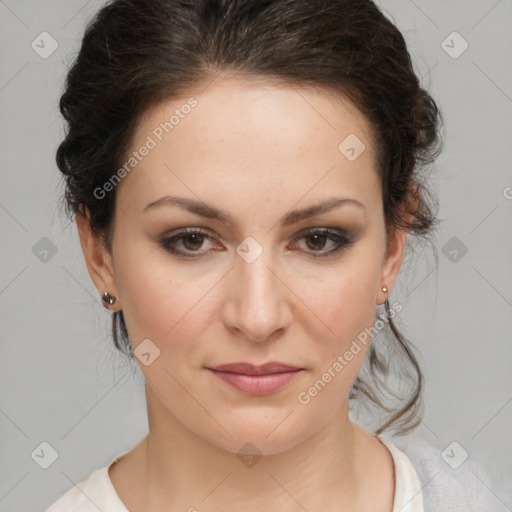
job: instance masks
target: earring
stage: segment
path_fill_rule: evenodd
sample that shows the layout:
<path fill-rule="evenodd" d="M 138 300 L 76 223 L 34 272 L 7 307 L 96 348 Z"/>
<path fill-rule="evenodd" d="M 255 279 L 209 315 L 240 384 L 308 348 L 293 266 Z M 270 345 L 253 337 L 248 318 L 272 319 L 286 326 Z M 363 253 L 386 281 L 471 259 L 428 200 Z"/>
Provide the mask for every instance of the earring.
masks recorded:
<path fill-rule="evenodd" d="M 388 290 L 386 286 L 382 286 L 381 289 L 384 293 L 387 293 Z M 384 304 L 385 302 L 384 300 L 384 302 L 379 304 L 380 306 L 380 304 Z"/>
<path fill-rule="evenodd" d="M 116 298 L 117 297 L 109 295 L 108 292 L 105 291 L 102 296 L 102 298 L 104 302 L 105 307 L 107 307 L 106 304 L 111 305 L 115 304 Z"/>

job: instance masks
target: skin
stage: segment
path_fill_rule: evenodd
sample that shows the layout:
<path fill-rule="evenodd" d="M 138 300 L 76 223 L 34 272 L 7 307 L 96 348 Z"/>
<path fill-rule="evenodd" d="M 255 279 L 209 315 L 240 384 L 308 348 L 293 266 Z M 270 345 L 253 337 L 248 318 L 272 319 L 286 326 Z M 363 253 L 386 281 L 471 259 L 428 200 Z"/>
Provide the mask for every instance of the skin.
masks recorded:
<path fill-rule="evenodd" d="M 349 347 L 358 334 L 374 325 L 377 305 L 387 300 L 382 285 L 391 290 L 401 265 L 407 233 L 396 229 L 387 246 L 382 199 L 371 128 L 364 116 L 346 99 L 314 89 L 221 76 L 207 86 L 164 102 L 144 114 L 133 139 L 132 150 L 140 148 L 154 129 L 193 95 L 199 103 L 118 185 L 112 255 L 92 233 L 84 216 L 77 215 L 77 226 L 87 267 L 99 294 L 107 291 L 118 298 L 110 310 L 123 310 L 133 349 L 148 338 L 161 352 L 148 367 L 136 359 L 145 378 L 150 433 L 109 471 L 118 496 L 132 512 L 197 510 L 202 511 L 260 510 L 313 511 L 365 510 L 392 512 L 395 476 L 391 454 L 378 440 L 348 418 L 348 394 L 363 363 L 368 344 L 306 406 L 298 402 L 297 394 L 308 389 Z M 288 385 L 269 396 L 252 396 L 230 387 L 204 367 L 240 361 L 259 363 L 277 361 L 304 368 Z M 167 194 L 199 200 L 229 213 L 233 222 L 205 219 L 175 206 L 143 207 Z M 281 220 L 290 210 L 306 207 L 334 196 L 357 199 L 365 208 L 347 204 L 295 225 L 283 226 Z M 310 228 L 346 229 L 356 241 L 332 256 L 315 258 L 315 254 L 333 250 L 337 244 L 328 238 L 317 240 L 303 233 Z M 179 257 L 168 252 L 159 242 L 166 235 L 186 227 L 204 228 L 212 237 L 181 239 L 173 247 L 197 258 Z M 355 161 L 349 161 L 337 148 L 349 134 L 355 134 L 367 147 Z M 264 250 L 251 264 L 237 254 L 236 247 L 250 235 Z M 253 467 L 246 467 L 235 454 L 248 442 L 255 444 L 263 456 Z"/>

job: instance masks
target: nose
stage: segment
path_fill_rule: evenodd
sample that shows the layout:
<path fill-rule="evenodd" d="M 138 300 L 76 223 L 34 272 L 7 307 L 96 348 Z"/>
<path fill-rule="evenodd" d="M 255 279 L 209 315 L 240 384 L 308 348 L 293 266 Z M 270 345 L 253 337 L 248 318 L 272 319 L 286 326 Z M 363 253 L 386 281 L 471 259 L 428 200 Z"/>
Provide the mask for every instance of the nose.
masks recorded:
<path fill-rule="evenodd" d="M 227 329 L 239 337 L 255 342 L 271 341 L 284 333 L 292 320 L 292 312 L 290 302 L 293 294 L 285 284 L 279 272 L 271 255 L 264 250 L 255 260 L 249 263 L 237 255 L 234 261 L 234 267 L 228 275 L 226 295 L 229 299 L 225 303 L 223 310 L 223 319 Z"/>

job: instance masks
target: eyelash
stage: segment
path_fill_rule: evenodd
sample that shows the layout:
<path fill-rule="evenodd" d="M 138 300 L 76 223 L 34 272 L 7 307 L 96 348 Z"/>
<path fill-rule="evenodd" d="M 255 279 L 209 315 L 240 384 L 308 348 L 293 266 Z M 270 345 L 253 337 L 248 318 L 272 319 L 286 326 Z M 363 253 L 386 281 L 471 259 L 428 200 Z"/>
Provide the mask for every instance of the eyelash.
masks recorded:
<path fill-rule="evenodd" d="M 327 239 L 335 242 L 338 246 L 332 250 L 318 254 L 321 251 L 311 251 L 313 254 L 313 258 L 326 258 L 334 255 L 334 254 L 347 249 L 355 243 L 345 230 L 332 230 L 328 228 L 317 228 L 309 230 L 294 240 L 298 240 L 316 235 L 322 235 L 327 236 Z M 184 252 L 173 248 L 172 245 L 190 235 L 196 234 L 203 235 L 208 239 L 212 238 L 208 232 L 200 228 L 188 228 L 172 236 L 161 239 L 160 244 L 164 249 L 172 254 L 187 258 L 195 258 L 200 257 L 202 253 L 198 251 L 193 251 L 198 255 L 188 255 Z"/>

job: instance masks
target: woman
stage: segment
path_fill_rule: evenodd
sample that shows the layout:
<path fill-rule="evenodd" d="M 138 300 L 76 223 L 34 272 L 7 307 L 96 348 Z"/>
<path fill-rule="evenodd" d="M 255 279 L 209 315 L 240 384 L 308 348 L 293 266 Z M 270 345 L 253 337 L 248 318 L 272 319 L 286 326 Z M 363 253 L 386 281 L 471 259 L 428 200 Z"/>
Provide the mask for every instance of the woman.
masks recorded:
<path fill-rule="evenodd" d="M 406 512 L 433 510 L 440 487 L 428 482 L 436 475 L 379 434 L 392 429 L 404 435 L 421 422 L 422 374 L 410 346 L 393 321 L 402 307 L 398 299 L 390 305 L 390 294 L 402 263 L 409 236 L 429 238 L 437 219 L 419 169 L 439 155 L 441 115 L 433 98 L 421 88 L 401 33 L 370 0 L 303 1 L 289 0 L 114 0 L 101 9 L 86 31 L 79 54 L 69 72 L 60 108 L 69 128 L 56 156 L 66 180 L 66 206 L 75 218 L 87 267 L 104 305 L 113 313 L 113 336 L 117 347 L 136 359 L 145 379 L 150 433 L 131 450 L 123 453 L 58 499 L 47 512 L 102 510 L 111 512 L 273 510 Z M 349 418 L 349 401 L 366 397 L 387 415 L 373 434 Z M 398 363 L 407 391 L 395 409 L 385 404 L 383 391 L 393 392 L 390 368 Z M 387 352 L 377 351 L 373 336 L 385 331 Z M 458 500 L 470 496 L 465 488 Z"/>

